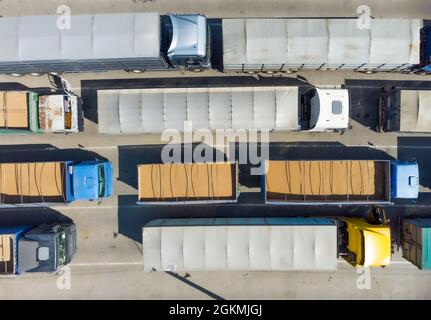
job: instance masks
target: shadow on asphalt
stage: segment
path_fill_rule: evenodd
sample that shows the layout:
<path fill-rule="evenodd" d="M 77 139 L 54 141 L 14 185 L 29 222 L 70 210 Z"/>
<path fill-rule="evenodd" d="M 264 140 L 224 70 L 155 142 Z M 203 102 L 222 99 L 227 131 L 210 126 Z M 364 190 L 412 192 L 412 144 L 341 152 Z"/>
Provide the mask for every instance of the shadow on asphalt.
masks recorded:
<path fill-rule="evenodd" d="M 266 217 L 301 217 L 314 216 L 318 217 L 343 216 L 352 216 L 365 217 L 371 207 L 367 206 L 360 207 L 356 206 L 348 206 L 340 208 L 339 206 L 325 206 L 321 207 L 311 206 L 274 206 L 258 204 L 226 204 L 194 205 L 148 206 L 136 205 L 137 195 L 123 195 L 118 197 L 118 232 L 127 237 L 141 243 L 142 241 L 142 228 L 145 224 L 154 219 L 195 218 L 243 218 Z"/>
<path fill-rule="evenodd" d="M 118 154 L 119 168 L 118 179 L 123 182 L 137 189 L 138 185 L 137 164 L 159 164 L 163 163 L 162 158 L 162 150 L 166 145 L 140 145 L 118 146 Z M 226 161 L 226 157 L 225 154 L 218 150 L 205 144 L 195 143 L 191 144 L 171 144 L 167 150 L 171 150 L 168 157 L 173 158 L 173 152 L 178 156 L 180 160 L 179 162 L 189 162 L 194 160 L 192 154 L 195 152 L 199 154 L 203 157 L 208 156 L 208 159 L 213 159 L 210 161 Z M 190 160 L 186 160 L 188 156 Z"/>
<path fill-rule="evenodd" d="M 53 209 L 44 207 L 31 208 L 4 208 L 0 209 L 0 226 L 32 225 L 37 225 L 46 223 L 57 222 L 74 222 L 70 218 Z"/>
<path fill-rule="evenodd" d="M 100 160 L 107 160 L 107 159 L 94 152 L 79 148 L 61 149 L 49 144 L 25 144 L 21 145 L 0 145 L 0 163 L 29 162 L 56 161 L 84 161 L 97 159 Z"/>

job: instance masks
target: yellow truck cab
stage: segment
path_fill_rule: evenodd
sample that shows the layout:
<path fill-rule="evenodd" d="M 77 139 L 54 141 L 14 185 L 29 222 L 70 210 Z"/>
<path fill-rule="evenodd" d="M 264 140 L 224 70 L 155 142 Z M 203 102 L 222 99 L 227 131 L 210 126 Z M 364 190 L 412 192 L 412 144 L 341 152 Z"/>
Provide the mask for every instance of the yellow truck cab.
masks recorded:
<path fill-rule="evenodd" d="M 342 240 L 345 253 L 342 257 L 355 267 L 364 266 L 362 267 L 377 266 L 384 267 L 390 264 L 390 258 L 392 249 L 390 231 L 390 227 L 386 224 L 370 222 L 363 218 L 343 218 L 344 224 L 342 231 Z"/>

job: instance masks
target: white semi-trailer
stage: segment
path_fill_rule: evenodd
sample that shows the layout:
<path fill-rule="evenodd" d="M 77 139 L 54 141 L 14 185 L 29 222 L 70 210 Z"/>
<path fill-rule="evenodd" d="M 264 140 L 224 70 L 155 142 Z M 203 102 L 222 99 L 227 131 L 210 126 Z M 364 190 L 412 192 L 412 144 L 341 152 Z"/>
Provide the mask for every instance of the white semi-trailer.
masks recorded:
<path fill-rule="evenodd" d="M 333 70 L 344 69 L 367 72 L 384 71 L 403 71 L 420 64 L 420 35 L 423 21 L 416 19 L 371 19 L 369 29 L 365 28 L 361 29 L 357 19 L 257 19 L 222 19 L 223 39 L 223 55 L 224 71 L 253 72 L 265 71 L 270 72 L 284 71 L 293 72 L 303 69 L 310 70 Z"/>
<path fill-rule="evenodd" d="M 142 238 L 145 271 L 169 271 L 173 272 L 190 271 L 252 271 L 337 270 L 338 242 L 337 225 L 333 220 L 321 218 L 216 218 L 214 219 L 165 219 L 153 220 L 144 226 Z"/>
<path fill-rule="evenodd" d="M 349 95 L 347 89 L 322 89 L 313 87 L 303 90 L 297 86 L 246 86 L 244 87 L 197 87 L 175 88 L 98 90 L 98 123 L 99 133 L 119 134 L 124 133 L 159 133 L 169 129 L 174 129 L 183 132 L 186 120 L 191 122 L 193 131 L 201 129 L 205 129 L 213 131 L 217 129 L 249 129 L 277 131 L 326 131 L 343 130 L 348 127 L 349 115 Z"/>

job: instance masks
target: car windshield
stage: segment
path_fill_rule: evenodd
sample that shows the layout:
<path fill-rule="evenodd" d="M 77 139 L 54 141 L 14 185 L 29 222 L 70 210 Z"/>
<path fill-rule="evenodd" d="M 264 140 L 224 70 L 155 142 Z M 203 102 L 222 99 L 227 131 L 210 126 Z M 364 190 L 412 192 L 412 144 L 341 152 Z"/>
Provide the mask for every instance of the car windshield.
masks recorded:
<path fill-rule="evenodd" d="M 99 165 L 98 167 L 99 179 L 99 192 L 98 196 L 100 197 L 104 197 L 105 193 L 105 181 L 106 181 L 105 177 L 105 173 L 103 165 Z"/>
<path fill-rule="evenodd" d="M 57 239 L 56 237 L 57 243 L 58 261 L 58 265 L 61 266 L 65 265 L 66 264 L 67 256 L 67 243 L 65 230 L 57 234 Z"/>

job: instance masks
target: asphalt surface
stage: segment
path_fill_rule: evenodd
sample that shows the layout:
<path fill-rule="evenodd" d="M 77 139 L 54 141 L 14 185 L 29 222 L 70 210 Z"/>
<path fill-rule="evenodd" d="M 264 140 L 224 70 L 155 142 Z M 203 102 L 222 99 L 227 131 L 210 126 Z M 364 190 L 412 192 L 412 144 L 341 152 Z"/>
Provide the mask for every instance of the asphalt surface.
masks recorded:
<path fill-rule="evenodd" d="M 219 77 L 221 73 L 208 71 L 200 74 L 190 74 L 179 72 L 150 72 L 138 75 L 121 72 L 113 72 L 66 75 L 75 91 L 84 97 L 84 132 L 73 134 L 6 135 L 0 137 L 0 161 L 33 160 L 45 160 L 105 158 L 113 162 L 115 173 L 114 195 L 100 204 L 92 202 L 78 202 L 68 206 L 31 209 L 1 209 L 0 224 L 34 224 L 58 220 L 73 221 L 77 224 L 78 238 L 78 253 L 64 274 L 26 274 L 18 278 L 0 279 L 0 299 L 24 298 L 88 299 L 291 299 L 309 298 L 314 299 L 420 299 L 431 298 L 431 272 L 419 270 L 406 261 L 396 251 L 391 265 L 384 269 L 371 269 L 369 276 L 369 289 L 357 285 L 362 275 L 340 259 L 337 272 L 232 272 L 192 273 L 186 279 L 184 274 L 148 273 L 143 272 L 141 237 L 142 225 L 155 218 L 209 217 L 365 216 L 370 207 L 328 206 L 318 208 L 309 206 L 273 207 L 264 205 L 257 188 L 257 179 L 249 174 L 249 166 L 241 166 L 240 182 L 242 194 L 237 205 L 154 207 L 143 207 L 136 205 L 137 197 L 135 164 L 159 159 L 162 142 L 159 135 L 101 135 L 97 133 L 97 111 L 96 90 L 103 88 L 173 86 L 205 83 L 198 77 Z M 341 159 L 389 159 L 418 160 L 420 167 L 420 198 L 415 202 L 398 203 L 386 207 L 395 236 L 400 217 L 431 216 L 429 209 L 431 198 L 431 134 L 376 133 L 376 94 L 383 85 L 431 88 L 431 79 L 417 76 L 384 74 L 362 75 L 351 72 L 301 72 L 301 76 L 314 85 L 345 85 L 352 91 L 351 128 L 342 135 L 331 133 L 270 133 L 270 159 Z M 368 4 L 372 7 L 372 16 L 427 18 L 431 12 L 430 1 L 377 1 L 263 1 L 208 1 L 204 4 L 194 1 L 80 1 L 51 1 L 3 0 L 0 4 L 0 15 L 55 13 L 59 4 L 70 4 L 74 13 L 149 11 L 170 12 L 201 12 L 210 17 L 259 16 L 355 16 L 357 5 Z M 45 77 L 18 77 L 0 76 L 0 88 L 38 88 L 45 91 L 49 83 Z M 277 75 L 270 79 L 230 79 L 240 85 L 251 82 L 268 83 L 281 81 L 292 84 L 303 82 L 294 76 L 283 80 Z M 70 270 L 70 281 L 63 281 Z M 213 84 L 220 80 L 214 79 L 205 82 Z M 229 151 L 235 150 L 235 145 L 229 144 Z"/>

